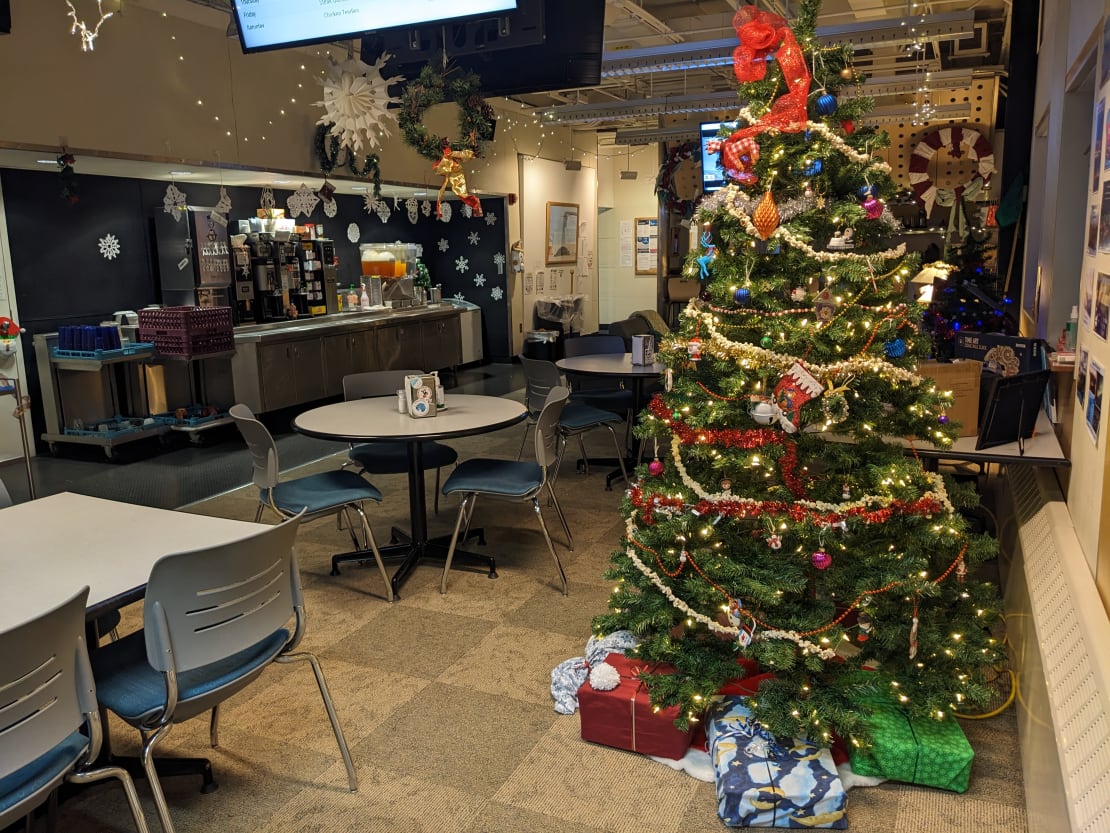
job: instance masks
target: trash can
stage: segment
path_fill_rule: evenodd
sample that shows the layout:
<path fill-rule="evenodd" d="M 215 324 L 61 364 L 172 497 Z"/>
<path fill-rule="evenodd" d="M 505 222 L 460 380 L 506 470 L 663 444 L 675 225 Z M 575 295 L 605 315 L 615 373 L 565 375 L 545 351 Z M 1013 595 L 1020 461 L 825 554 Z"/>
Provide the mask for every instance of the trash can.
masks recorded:
<path fill-rule="evenodd" d="M 552 330 L 535 330 L 526 332 L 523 348 L 524 357 L 543 360 L 555 362 L 557 360 L 559 332 Z"/>

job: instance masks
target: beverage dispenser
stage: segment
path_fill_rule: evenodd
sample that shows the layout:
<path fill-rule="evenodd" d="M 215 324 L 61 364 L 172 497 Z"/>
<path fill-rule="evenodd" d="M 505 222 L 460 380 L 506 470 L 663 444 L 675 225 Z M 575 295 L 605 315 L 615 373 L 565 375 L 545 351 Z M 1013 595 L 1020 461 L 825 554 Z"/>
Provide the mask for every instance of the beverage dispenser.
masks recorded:
<path fill-rule="evenodd" d="M 361 272 L 364 278 L 381 278 L 383 301 L 387 306 L 408 306 L 414 303 L 413 280 L 416 274 L 416 263 L 423 249 L 418 244 L 397 243 L 369 243 L 360 245 Z"/>
<path fill-rule="evenodd" d="M 273 239 L 270 233 L 251 233 L 248 238 L 250 253 L 250 266 L 254 279 L 254 286 L 256 302 L 256 321 L 261 322 L 284 319 L 286 315 L 286 296 L 283 292 L 279 276 L 275 265 Z"/>
<path fill-rule="evenodd" d="M 338 265 L 334 242 L 330 239 L 318 238 L 312 242 L 317 261 L 319 262 L 322 276 L 322 287 L 323 299 L 328 313 L 334 313 L 339 311 L 338 298 Z"/>
<path fill-rule="evenodd" d="M 251 263 L 251 251 L 246 242 L 246 235 L 232 235 L 232 244 L 231 248 L 234 295 L 232 309 L 235 324 L 255 323 L 257 314 L 255 307 L 255 286 Z"/>

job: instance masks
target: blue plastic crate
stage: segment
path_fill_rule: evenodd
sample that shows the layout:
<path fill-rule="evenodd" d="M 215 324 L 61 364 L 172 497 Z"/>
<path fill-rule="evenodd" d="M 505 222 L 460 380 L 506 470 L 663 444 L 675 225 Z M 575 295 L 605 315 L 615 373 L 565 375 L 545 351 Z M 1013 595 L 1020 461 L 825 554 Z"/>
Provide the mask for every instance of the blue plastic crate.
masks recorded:
<path fill-rule="evenodd" d="M 76 436 L 106 438 L 112 438 L 141 431 L 146 426 L 143 418 L 132 418 L 119 417 L 109 420 L 104 420 L 93 424 L 93 427 L 81 429 L 66 427 L 63 433 L 70 436 Z"/>
<path fill-rule="evenodd" d="M 64 350 L 54 346 L 51 351 L 52 357 L 56 358 L 102 360 L 150 354 L 154 354 L 154 345 L 150 343 L 135 342 L 116 349 L 104 349 L 87 351 L 81 350 Z"/>
<path fill-rule="evenodd" d="M 214 414 L 202 415 L 200 407 L 192 407 L 187 410 L 186 416 L 179 419 L 173 412 L 154 414 L 153 417 L 158 424 L 173 426 L 199 426 L 216 420 L 228 416 L 227 411 L 218 411 Z"/>

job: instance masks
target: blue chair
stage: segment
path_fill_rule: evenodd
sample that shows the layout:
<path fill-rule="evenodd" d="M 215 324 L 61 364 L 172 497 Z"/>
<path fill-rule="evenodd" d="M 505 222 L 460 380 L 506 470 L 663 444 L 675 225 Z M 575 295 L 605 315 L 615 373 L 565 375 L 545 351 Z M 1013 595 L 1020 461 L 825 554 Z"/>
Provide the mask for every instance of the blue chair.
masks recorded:
<path fill-rule="evenodd" d="M 103 734 L 94 681 L 84 638 L 88 586 L 66 602 L 30 621 L 0 634 L 0 830 L 25 817 L 27 831 L 31 830 L 31 812 L 46 801 L 62 782 L 85 784 L 108 778 L 118 779 L 123 786 L 136 827 L 142 833 L 149 833 L 134 784 L 127 772 L 117 766 L 91 767 L 100 752 Z"/>
<path fill-rule="evenodd" d="M 153 757 L 154 748 L 174 725 L 211 710 L 210 737 L 213 748 L 218 745 L 218 705 L 250 684 L 271 664 L 305 660 L 310 663 L 347 771 L 350 791 L 358 790 L 356 773 L 319 662 L 312 653 L 294 652 L 304 633 L 304 601 L 293 547 L 300 520 L 298 516 L 238 541 L 162 557 L 153 565 L 147 585 L 143 629 L 98 649 L 92 657 L 100 704 L 141 732 L 141 758 L 164 832 L 174 830 Z"/>
<path fill-rule="evenodd" d="M 569 397 L 569 390 L 560 386 L 552 389 L 538 418 L 535 433 L 535 462 L 477 458 L 463 461 L 449 477 L 443 487 L 444 495 L 459 493 L 463 496 L 448 550 L 441 582 L 441 593 L 446 594 L 448 576 L 457 543 L 461 539 L 466 540 L 478 495 L 484 495 L 511 500 L 531 502 L 544 536 L 547 547 L 555 563 L 564 595 L 568 593 L 566 576 L 555 549 L 539 506 L 539 495 L 546 489 L 566 535 L 569 549 L 573 549 L 571 533 L 548 477 L 550 467 L 557 462 L 560 443 L 558 431 L 559 419 Z"/>
<path fill-rule="evenodd" d="M 342 470 L 323 472 L 279 482 L 279 464 L 277 448 L 272 436 L 246 405 L 236 404 L 229 411 L 246 443 L 253 459 L 253 482 L 259 489 L 259 505 L 254 519 L 257 523 L 268 508 L 284 520 L 304 513 L 305 521 L 335 514 L 344 522 L 356 551 L 375 559 L 384 583 L 387 601 L 393 602 L 390 580 L 362 504 L 368 500 L 378 502 L 382 500 L 382 493 L 364 478 L 352 471 Z M 359 517 L 365 543 L 360 542 L 351 519 L 351 512 Z"/>
<path fill-rule="evenodd" d="M 573 401 L 616 413 L 630 423 L 635 402 L 634 391 L 623 387 L 619 376 L 610 378 L 593 375 L 567 372 L 566 377 L 570 387 Z M 604 354 L 622 354 L 626 352 L 624 339 L 619 335 L 594 334 L 565 339 L 563 346 L 565 357 Z"/>
<path fill-rule="evenodd" d="M 379 441 L 354 445 L 348 453 L 349 461 L 344 463 L 344 467 L 353 463 L 358 466 L 360 474 L 381 475 L 406 474 L 409 466 L 407 441 Z M 403 388 L 405 376 L 422 374 L 417 370 L 399 370 L 395 371 L 372 371 L 346 375 L 342 381 L 345 401 L 382 396 L 393 396 L 397 390 Z M 439 514 L 439 496 L 441 477 L 441 468 L 457 462 L 458 454 L 454 449 L 441 443 L 429 440 L 421 443 L 423 466 L 425 470 L 435 469 L 434 513 Z"/>
<path fill-rule="evenodd" d="M 586 474 L 589 475 L 589 461 L 585 448 L 583 436 L 590 431 L 602 427 L 610 432 L 620 469 L 627 483 L 628 479 L 624 464 L 624 453 L 620 446 L 614 427 L 621 422 L 621 418 L 612 412 L 570 400 L 563 409 L 558 426 L 559 433 L 564 442 L 560 447 L 557 463 L 551 475 L 552 484 L 556 480 L 565 446 L 565 441 L 573 437 L 577 439 Z M 529 413 L 529 418 L 517 457 L 518 461 L 522 455 L 529 429 L 535 426 L 550 390 L 563 384 L 559 368 L 552 362 L 522 356 L 520 358 L 526 381 L 525 403 Z"/>

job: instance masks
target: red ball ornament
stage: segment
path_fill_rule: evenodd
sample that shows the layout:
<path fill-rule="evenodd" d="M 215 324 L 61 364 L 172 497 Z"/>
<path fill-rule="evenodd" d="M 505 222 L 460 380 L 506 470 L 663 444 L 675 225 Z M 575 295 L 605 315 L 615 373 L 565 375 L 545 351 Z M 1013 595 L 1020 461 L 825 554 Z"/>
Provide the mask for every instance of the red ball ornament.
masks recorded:
<path fill-rule="evenodd" d="M 652 476 L 659 476 L 663 474 L 665 467 L 663 462 L 659 460 L 654 460 L 649 463 L 648 470 Z"/>
<path fill-rule="evenodd" d="M 822 570 L 828 569 L 832 563 L 832 558 L 828 553 L 822 550 L 818 550 L 811 555 L 811 560 L 815 568 Z"/>
<path fill-rule="evenodd" d="M 854 121 L 850 120 L 842 120 L 840 124 L 846 135 L 850 135 L 854 132 L 855 128 Z"/>

